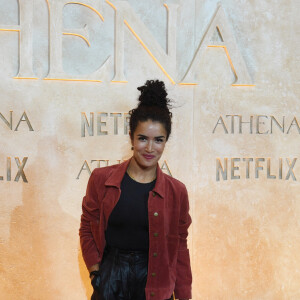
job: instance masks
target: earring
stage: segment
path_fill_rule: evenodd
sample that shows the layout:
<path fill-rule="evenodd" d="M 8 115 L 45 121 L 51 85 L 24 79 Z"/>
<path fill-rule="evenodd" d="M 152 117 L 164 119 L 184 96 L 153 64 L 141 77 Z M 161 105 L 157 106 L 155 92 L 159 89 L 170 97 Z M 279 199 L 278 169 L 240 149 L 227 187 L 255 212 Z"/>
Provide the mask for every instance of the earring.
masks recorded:
<path fill-rule="evenodd" d="M 132 146 L 131 149 L 132 150 L 135 148 Z"/>

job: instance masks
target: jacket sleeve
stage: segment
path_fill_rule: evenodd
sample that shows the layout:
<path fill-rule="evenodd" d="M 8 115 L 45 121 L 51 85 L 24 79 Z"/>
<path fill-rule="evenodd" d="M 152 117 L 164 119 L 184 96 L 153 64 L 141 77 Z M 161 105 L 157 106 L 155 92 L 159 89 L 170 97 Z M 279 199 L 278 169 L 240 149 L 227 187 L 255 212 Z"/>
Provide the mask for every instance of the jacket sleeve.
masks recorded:
<path fill-rule="evenodd" d="M 100 257 L 98 249 L 95 242 L 92 229 L 99 226 L 99 204 L 97 192 L 95 185 L 95 172 L 93 171 L 89 179 L 87 187 L 86 194 L 83 199 L 82 205 L 82 209 L 81 222 L 79 232 L 81 249 L 83 258 L 88 269 L 93 265 L 100 262 Z"/>
<path fill-rule="evenodd" d="M 175 295 L 175 299 L 191 299 L 192 297 L 191 293 L 192 277 L 190 262 L 189 250 L 187 247 L 187 243 L 188 229 L 191 223 L 191 218 L 189 214 L 189 203 L 187 191 L 185 187 L 181 195 L 181 202 L 179 224 L 179 230 L 178 228 L 179 236 L 179 244 L 177 261 L 176 270 Z"/>

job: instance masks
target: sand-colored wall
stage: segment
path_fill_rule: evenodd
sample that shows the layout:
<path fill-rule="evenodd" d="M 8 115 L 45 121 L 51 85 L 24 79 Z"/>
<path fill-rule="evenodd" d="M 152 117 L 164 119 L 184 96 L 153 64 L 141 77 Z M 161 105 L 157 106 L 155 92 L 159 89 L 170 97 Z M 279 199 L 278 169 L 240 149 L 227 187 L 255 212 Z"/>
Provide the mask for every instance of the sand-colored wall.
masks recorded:
<path fill-rule="evenodd" d="M 69 4 L 63 0 L 0 0 L 0 7 L 0 192 L 0 298 L 5 300 L 32 299 L 89 299 L 91 292 L 88 276 L 80 252 L 78 232 L 82 201 L 90 170 L 128 158 L 131 154 L 127 126 L 127 112 L 136 105 L 137 87 L 151 77 L 164 80 L 174 103 L 173 131 L 161 161 L 164 170 L 185 183 L 189 192 L 193 222 L 189 237 L 193 274 L 193 299 L 263 300 L 300 299 L 300 184 L 300 180 L 299 19 L 299 1 L 280 0 L 268 1 L 216 1 L 212 0 L 158 1 L 118 1 L 84 0 L 79 4 Z"/>

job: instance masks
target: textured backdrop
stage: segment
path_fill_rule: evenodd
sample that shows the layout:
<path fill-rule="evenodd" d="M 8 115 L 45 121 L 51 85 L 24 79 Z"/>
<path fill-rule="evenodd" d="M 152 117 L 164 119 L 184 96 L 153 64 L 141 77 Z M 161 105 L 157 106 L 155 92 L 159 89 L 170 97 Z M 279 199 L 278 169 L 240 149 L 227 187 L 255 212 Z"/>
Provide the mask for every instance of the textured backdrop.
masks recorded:
<path fill-rule="evenodd" d="M 123 1 L 83 0 L 79 3 L 62 0 L 0 0 L 0 135 L 0 296 L 4 300 L 27 299 L 89 299 L 91 292 L 88 276 L 80 252 L 78 232 L 82 200 L 90 172 L 96 167 L 114 164 L 131 156 L 128 132 L 128 111 L 135 106 L 138 93 L 136 87 L 153 78 L 164 80 L 173 102 L 173 131 L 161 161 L 162 169 L 185 183 L 188 187 L 193 222 L 189 237 L 193 274 L 193 299 L 265 300 L 300 299 L 300 174 L 299 27 L 299 1 L 283 0 L 265 1 L 235 0 L 223 1 L 206 0 L 164 1 Z"/>

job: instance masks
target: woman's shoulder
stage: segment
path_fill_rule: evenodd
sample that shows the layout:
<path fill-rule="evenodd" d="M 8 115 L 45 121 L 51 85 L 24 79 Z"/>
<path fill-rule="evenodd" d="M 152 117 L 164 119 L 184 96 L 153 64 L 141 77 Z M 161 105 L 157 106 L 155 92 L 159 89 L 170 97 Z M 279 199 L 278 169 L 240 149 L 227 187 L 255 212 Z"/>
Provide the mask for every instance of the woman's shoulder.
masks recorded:
<path fill-rule="evenodd" d="M 108 178 L 112 172 L 118 168 L 119 166 L 119 164 L 115 164 L 115 165 L 108 166 L 97 168 L 96 168 L 92 171 L 91 176 L 95 179 L 93 180 L 97 180 L 101 179 L 104 180 Z"/>

